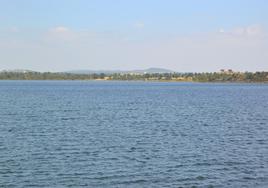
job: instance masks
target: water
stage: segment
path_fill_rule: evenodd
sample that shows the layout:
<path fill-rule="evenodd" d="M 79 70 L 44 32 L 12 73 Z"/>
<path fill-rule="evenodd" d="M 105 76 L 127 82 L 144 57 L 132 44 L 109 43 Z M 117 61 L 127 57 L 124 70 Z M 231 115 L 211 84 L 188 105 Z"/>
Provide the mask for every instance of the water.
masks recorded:
<path fill-rule="evenodd" d="M 268 187 L 268 85 L 262 84 L 212 84 L 137 82 L 50 81 L 0 81 L 0 187 L 151 187 Z"/>

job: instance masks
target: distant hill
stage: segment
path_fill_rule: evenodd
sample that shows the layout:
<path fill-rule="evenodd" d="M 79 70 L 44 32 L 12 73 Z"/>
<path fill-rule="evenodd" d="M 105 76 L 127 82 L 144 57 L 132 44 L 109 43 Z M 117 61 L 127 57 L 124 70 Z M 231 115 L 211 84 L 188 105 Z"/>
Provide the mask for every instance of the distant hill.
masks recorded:
<path fill-rule="evenodd" d="M 158 68 L 149 68 L 147 69 L 131 70 L 78 70 L 66 71 L 66 73 L 81 74 L 91 74 L 95 73 L 98 74 L 102 73 L 106 74 L 121 73 L 134 73 L 138 74 L 151 73 L 149 74 L 156 73 L 171 73 L 176 72 L 168 69 Z"/>
<path fill-rule="evenodd" d="M 149 69 L 137 70 L 132 71 L 130 72 L 139 73 L 171 73 L 176 72 L 168 69 L 158 68 L 147 68 Z"/>

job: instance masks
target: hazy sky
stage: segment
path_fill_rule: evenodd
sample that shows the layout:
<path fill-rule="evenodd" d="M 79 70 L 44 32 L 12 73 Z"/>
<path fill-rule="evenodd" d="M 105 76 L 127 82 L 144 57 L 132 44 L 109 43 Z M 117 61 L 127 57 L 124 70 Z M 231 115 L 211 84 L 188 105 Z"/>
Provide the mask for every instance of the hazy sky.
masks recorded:
<path fill-rule="evenodd" d="M 39 71 L 58 71 L 82 69 L 139 69 L 151 67 L 161 67 L 183 72 L 194 71 L 217 71 L 222 68 L 229 68 L 239 71 L 268 71 L 268 0 L 148 0 L 9 0 L 0 0 L 0 70 L 7 69 L 29 69 Z"/>

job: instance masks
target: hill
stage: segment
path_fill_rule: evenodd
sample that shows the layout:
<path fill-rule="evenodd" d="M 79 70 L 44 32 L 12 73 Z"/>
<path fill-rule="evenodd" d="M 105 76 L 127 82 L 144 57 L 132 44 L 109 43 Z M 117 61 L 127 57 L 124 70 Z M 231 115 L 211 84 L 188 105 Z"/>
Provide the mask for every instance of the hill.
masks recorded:
<path fill-rule="evenodd" d="M 110 74 L 118 73 L 127 74 L 142 74 L 147 73 L 151 74 L 156 73 L 171 73 L 176 72 L 171 70 L 160 68 L 149 68 L 147 69 L 129 70 L 78 70 L 66 71 L 66 73 L 79 74 L 101 74 L 99 73 Z"/>

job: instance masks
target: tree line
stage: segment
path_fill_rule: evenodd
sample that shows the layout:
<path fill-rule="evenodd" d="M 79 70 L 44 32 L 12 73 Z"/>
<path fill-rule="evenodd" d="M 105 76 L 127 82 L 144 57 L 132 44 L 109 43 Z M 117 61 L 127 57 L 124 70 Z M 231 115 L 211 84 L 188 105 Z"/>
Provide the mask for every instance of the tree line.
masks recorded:
<path fill-rule="evenodd" d="M 109 74 L 101 73 L 83 74 L 63 73 L 41 72 L 34 72 L 30 71 L 26 72 L 18 72 L 2 71 L 0 74 L 0 80 L 132 80 L 155 81 L 182 81 L 186 82 L 190 81 L 195 82 L 268 82 L 268 72 L 242 72 L 224 73 L 220 72 L 202 73 L 151 73 L 138 74 L 134 73 L 117 73 Z"/>

